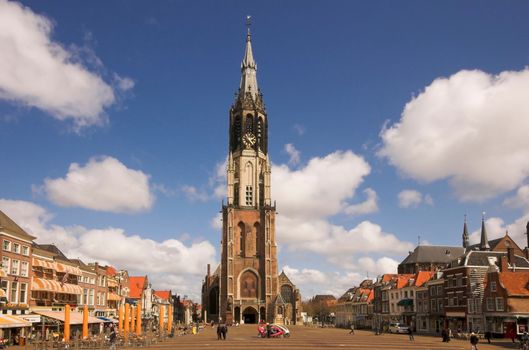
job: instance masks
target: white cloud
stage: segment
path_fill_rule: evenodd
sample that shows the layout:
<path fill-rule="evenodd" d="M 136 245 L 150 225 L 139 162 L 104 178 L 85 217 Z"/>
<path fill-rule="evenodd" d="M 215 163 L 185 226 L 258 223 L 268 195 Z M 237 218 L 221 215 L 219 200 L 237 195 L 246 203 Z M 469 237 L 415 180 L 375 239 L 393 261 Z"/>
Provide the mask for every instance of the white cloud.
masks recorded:
<path fill-rule="evenodd" d="M 503 204 L 510 207 L 517 208 L 525 208 L 529 209 L 529 185 L 526 185 L 519 187 L 515 195 L 506 199 Z"/>
<path fill-rule="evenodd" d="M 366 194 L 367 198 L 364 202 L 347 206 L 344 210 L 346 214 L 351 215 L 364 215 L 376 212 L 378 211 L 378 207 L 377 202 L 378 198 L 377 194 L 374 190 L 370 188 L 366 188 L 363 192 Z"/>
<path fill-rule="evenodd" d="M 0 55 L 0 98 L 38 108 L 48 113 L 58 120 L 72 120 L 76 129 L 93 125 L 101 125 L 106 122 L 105 109 L 115 102 L 114 90 L 98 75 L 88 70 L 81 62 L 74 46 L 70 51 L 51 39 L 53 25 L 51 20 L 18 3 L 0 0 Z M 125 80 L 123 84 L 130 87 L 130 82 Z"/>
<path fill-rule="evenodd" d="M 529 174 L 529 139 L 526 134 L 529 129 L 529 68 L 519 71 L 505 71 L 497 75 L 491 75 L 478 70 L 468 71 L 461 71 L 447 78 L 437 78 L 416 97 L 406 104 L 399 122 L 381 131 L 383 146 L 378 152 L 379 156 L 385 157 L 405 175 L 420 181 L 429 182 L 448 178 L 460 200 L 483 200 L 519 187 Z"/>
<path fill-rule="evenodd" d="M 506 225 L 503 219 L 498 217 L 491 217 L 485 220 L 487 236 L 489 240 L 499 238 L 504 236 L 507 231 L 511 236 L 522 249 L 527 246 L 526 226 L 529 221 L 529 213 L 527 213 L 522 216 L 511 223 Z M 470 234 L 469 240 L 472 245 L 480 242 L 481 232 L 481 222 L 479 222 L 479 227 Z"/>
<path fill-rule="evenodd" d="M 434 201 L 432 196 L 430 194 L 426 194 L 424 197 L 424 203 L 429 205 L 432 206 L 434 205 Z"/>
<path fill-rule="evenodd" d="M 317 253 L 333 263 L 341 265 L 340 259 L 349 259 L 356 254 L 405 254 L 414 246 L 410 243 L 400 241 L 395 235 L 383 231 L 380 226 L 369 221 L 363 221 L 351 229 L 331 223 L 328 218 L 335 215 L 367 213 L 376 207 L 376 192 L 371 189 L 364 190 L 369 200 L 360 204 L 350 204 L 357 188 L 370 171 L 370 167 L 364 159 L 350 151 L 338 151 L 321 158 L 317 157 L 311 159 L 305 167 L 295 170 L 290 169 L 287 165 L 274 165 L 272 171 L 272 195 L 277 201 L 279 214 L 276 219 L 278 241 L 289 251 L 303 251 Z"/>
<path fill-rule="evenodd" d="M 222 219 L 222 213 L 218 213 L 211 219 L 210 224 L 210 226 L 214 229 L 218 231 L 222 230 L 223 226 Z"/>
<path fill-rule="evenodd" d="M 389 273 L 396 273 L 399 262 L 395 260 L 388 257 L 383 257 L 376 260 L 371 257 L 361 257 L 358 261 L 358 271 L 365 271 L 369 273 L 369 275 L 374 277 L 382 274 Z"/>
<path fill-rule="evenodd" d="M 306 130 L 307 129 L 303 126 L 299 124 L 294 124 L 293 128 L 298 135 L 301 136 L 305 134 Z"/>
<path fill-rule="evenodd" d="M 398 194 L 399 206 L 403 208 L 418 207 L 419 204 L 423 202 L 423 197 L 421 193 L 415 190 L 403 190 Z"/>
<path fill-rule="evenodd" d="M 67 207 L 74 206 L 95 210 L 123 213 L 131 213 L 150 209 L 155 201 L 154 195 L 150 189 L 148 175 L 139 170 L 129 169 L 117 159 L 107 156 L 91 158 L 85 167 L 73 162 L 69 167 L 69 171 L 64 178 L 50 179 L 45 179 L 42 189 L 49 200 L 58 205 Z"/>
<path fill-rule="evenodd" d="M 197 189 L 196 187 L 192 186 L 188 186 L 186 185 L 181 188 L 182 191 L 188 200 L 193 201 L 199 201 L 203 202 L 208 200 L 208 194 L 205 192 Z"/>
<path fill-rule="evenodd" d="M 121 91 L 126 91 L 130 90 L 135 87 L 135 82 L 130 78 L 126 77 L 122 77 L 120 76 L 116 73 L 114 73 L 114 79 L 118 87 Z"/>
<path fill-rule="evenodd" d="M 289 143 L 290 144 L 286 144 L 284 147 L 285 152 L 289 155 L 289 159 L 288 164 L 292 165 L 296 165 L 300 163 L 300 152 L 295 148 L 293 144 Z"/>
<path fill-rule="evenodd" d="M 348 205 L 347 200 L 353 197 L 356 189 L 370 171 L 368 163 L 361 157 L 350 151 L 337 151 L 322 158 L 316 157 L 311 159 L 305 167 L 297 170 L 292 170 L 286 165 L 274 165 L 272 171 L 272 195 L 278 202 L 280 213 L 291 218 L 305 218 L 324 217 L 340 213 Z"/>
<path fill-rule="evenodd" d="M 136 235 L 127 234 L 123 229 L 110 227 L 101 229 L 91 229 L 79 226 L 73 227 L 65 227 L 49 224 L 53 216 L 43 208 L 31 202 L 0 199 L 0 210 L 3 211 L 29 233 L 36 236 L 39 243 L 54 243 L 70 258 L 80 258 L 87 262 L 97 261 L 103 264 L 110 264 L 115 267 L 128 269 L 130 274 L 148 274 L 153 283 L 154 288 L 170 288 L 174 291 L 191 295 L 198 296 L 201 277 L 205 274 L 206 263 L 215 263 L 215 249 L 211 243 L 207 241 L 196 242 L 186 246 L 182 241 L 174 239 L 158 241 Z M 105 245 L 113 249 L 101 249 L 101 242 L 105 242 Z M 181 281 L 186 282 L 182 286 Z"/>

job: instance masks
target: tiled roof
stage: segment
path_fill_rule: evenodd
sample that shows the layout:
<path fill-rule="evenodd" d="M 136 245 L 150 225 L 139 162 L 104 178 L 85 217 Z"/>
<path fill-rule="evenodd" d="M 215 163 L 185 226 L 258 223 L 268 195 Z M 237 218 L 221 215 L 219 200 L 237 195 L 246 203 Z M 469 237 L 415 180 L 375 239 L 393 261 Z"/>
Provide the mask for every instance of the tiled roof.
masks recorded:
<path fill-rule="evenodd" d="M 432 279 L 436 272 L 432 271 L 420 271 L 416 274 L 415 279 L 415 286 L 419 287 L 431 279 Z"/>
<path fill-rule="evenodd" d="M 107 275 L 111 276 L 115 276 L 117 273 L 116 269 L 115 268 L 111 266 L 108 266 L 106 267 Z"/>
<path fill-rule="evenodd" d="M 171 291 L 167 290 L 169 291 L 154 291 L 154 295 L 164 300 L 170 300 L 171 292 Z"/>
<path fill-rule="evenodd" d="M 4 213 L 5 212 L 0 211 L 0 229 L 19 235 L 26 239 L 31 240 L 35 239 L 35 237 L 30 235 L 17 224 L 8 216 Z"/>
<path fill-rule="evenodd" d="M 500 272 L 499 274 L 500 282 L 505 289 L 506 289 L 509 296 L 529 296 L 529 291 L 528 287 L 529 281 L 529 272 Z"/>
<path fill-rule="evenodd" d="M 408 284 L 409 280 L 415 276 L 414 274 L 399 274 L 396 279 L 396 288 L 399 289 L 404 287 Z"/>
<path fill-rule="evenodd" d="M 507 304 L 511 313 L 528 313 L 529 311 L 529 299 L 525 298 L 508 298 L 507 300 Z"/>
<path fill-rule="evenodd" d="M 142 295 L 142 291 L 146 288 L 146 276 L 142 276 L 138 277 L 129 277 L 129 298 L 139 299 Z"/>
<path fill-rule="evenodd" d="M 421 263 L 450 263 L 454 259 L 464 254 L 465 250 L 463 247 L 451 246 L 440 246 L 418 245 L 400 264 Z"/>
<path fill-rule="evenodd" d="M 64 254 L 56 245 L 52 244 L 38 244 L 34 242 L 33 245 L 35 247 L 49 252 L 55 255 L 57 257 L 55 258 L 60 258 L 64 260 L 69 260 Z"/>
<path fill-rule="evenodd" d="M 489 257 L 496 257 L 496 263 L 499 267 L 501 257 L 507 255 L 507 252 L 482 251 L 471 251 L 466 254 L 466 259 L 461 259 L 459 266 L 482 266 L 486 267 L 490 265 L 489 261 Z M 517 255 L 516 254 L 514 258 L 514 262 L 518 268 L 529 268 L 529 261 L 525 258 Z"/>

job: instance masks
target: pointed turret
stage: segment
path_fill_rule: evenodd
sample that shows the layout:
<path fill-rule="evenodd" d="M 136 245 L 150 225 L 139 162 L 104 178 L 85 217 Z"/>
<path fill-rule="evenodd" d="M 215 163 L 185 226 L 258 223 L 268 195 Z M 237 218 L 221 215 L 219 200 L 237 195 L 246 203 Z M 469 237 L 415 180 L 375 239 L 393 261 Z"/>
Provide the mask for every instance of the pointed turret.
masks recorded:
<path fill-rule="evenodd" d="M 463 243 L 463 247 L 466 251 L 469 247 L 469 238 L 467 224 L 467 215 L 465 214 L 464 224 L 462 238 Z"/>
<path fill-rule="evenodd" d="M 253 56 L 251 40 L 250 23 L 250 15 L 247 18 L 247 28 L 248 26 L 246 41 L 246 45 L 245 54 L 243 60 L 241 64 L 241 79 L 239 93 L 239 97 L 244 97 L 250 92 L 252 97 L 255 101 L 257 99 L 259 91 L 256 77 L 257 65 L 255 61 Z"/>
<path fill-rule="evenodd" d="M 484 213 L 483 212 L 482 219 L 481 235 L 480 246 L 480 250 L 485 251 L 486 251 L 490 250 L 490 246 L 489 244 L 485 226 L 484 215 Z"/>

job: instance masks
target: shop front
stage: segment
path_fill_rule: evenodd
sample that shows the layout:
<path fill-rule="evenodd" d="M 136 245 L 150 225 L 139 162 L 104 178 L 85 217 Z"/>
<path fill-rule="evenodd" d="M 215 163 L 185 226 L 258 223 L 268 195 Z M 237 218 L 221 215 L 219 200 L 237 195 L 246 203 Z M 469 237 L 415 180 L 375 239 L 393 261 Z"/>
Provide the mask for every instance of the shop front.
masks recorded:
<path fill-rule="evenodd" d="M 4 314 L 0 314 L 0 338 L 7 340 L 9 344 L 14 345 L 24 345 L 26 337 L 29 335 L 29 331 L 32 324 L 28 322 L 17 316 L 10 315 Z"/>
<path fill-rule="evenodd" d="M 459 331 L 468 332 L 467 327 L 466 316 L 465 312 L 453 311 L 447 311 L 445 314 L 445 328 L 449 328 L 450 329 L 454 332 L 461 332 Z"/>

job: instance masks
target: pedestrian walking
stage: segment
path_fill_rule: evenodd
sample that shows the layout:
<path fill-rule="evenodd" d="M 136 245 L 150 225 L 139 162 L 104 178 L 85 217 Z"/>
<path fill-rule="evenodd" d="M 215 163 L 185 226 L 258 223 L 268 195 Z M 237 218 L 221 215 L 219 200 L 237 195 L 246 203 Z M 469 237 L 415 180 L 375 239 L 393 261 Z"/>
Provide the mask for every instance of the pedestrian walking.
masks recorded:
<path fill-rule="evenodd" d="M 350 330 L 349 334 L 353 334 L 354 336 L 355 332 L 354 324 L 351 324 L 350 329 Z"/>
<path fill-rule="evenodd" d="M 219 319 L 219 323 L 217 325 L 217 339 L 220 340 L 221 340 L 222 336 L 222 325 Z"/>
<path fill-rule="evenodd" d="M 486 340 L 488 341 L 488 344 L 491 344 L 491 339 L 492 335 L 490 330 L 488 330 L 484 333 L 486 334 L 484 335 Z"/>
<path fill-rule="evenodd" d="M 116 346 L 117 334 L 114 327 L 111 327 L 110 331 L 109 338 L 110 345 L 109 350 L 116 350 Z"/>
<path fill-rule="evenodd" d="M 409 339 L 410 341 L 414 341 L 414 337 L 412 328 L 410 326 L 408 329 Z"/>
<path fill-rule="evenodd" d="M 443 328 L 441 332 L 442 340 L 442 342 L 448 342 L 447 337 L 448 339 L 448 334 L 447 330 Z"/>
<path fill-rule="evenodd" d="M 228 328 L 226 324 L 223 324 L 222 330 L 221 333 L 222 331 L 222 336 L 223 340 L 226 340 L 226 337 L 228 332 Z"/>
<path fill-rule="evenodd" d="M 472 350 L 478 350 L 477 343 L 478 345 L 479 339 L 475 333 L 473 332 L 472 332 L 470 337 L 471 349 Z"/>

